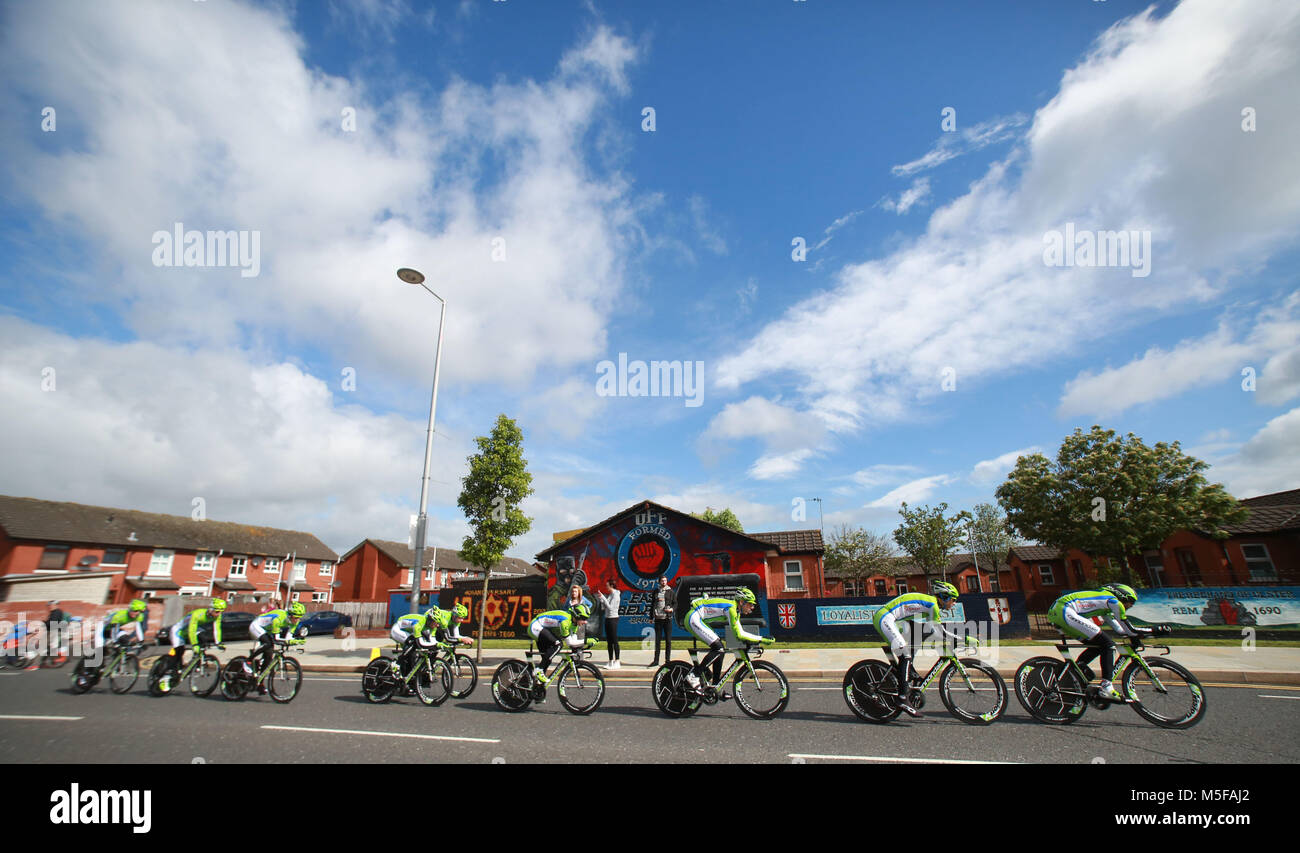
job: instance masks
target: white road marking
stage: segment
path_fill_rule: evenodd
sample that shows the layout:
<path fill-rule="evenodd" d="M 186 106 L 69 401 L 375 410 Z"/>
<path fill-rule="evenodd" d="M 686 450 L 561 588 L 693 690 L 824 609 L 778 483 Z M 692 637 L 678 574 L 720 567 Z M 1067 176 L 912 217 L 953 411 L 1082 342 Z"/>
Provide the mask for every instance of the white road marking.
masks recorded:
<path fill-rule="evenodd" d="M 0 719 L 7 720 L 40 720 L 63 721 L 73 721 L 85 719 L 83 716 L 66 716 L 44 715 L 0 715 Z"/>
<path fill-rule="evenodd" d="M 499 739 L 431 735 L 423 734 L 337 729 L 270 725 L 262 725 L 262 729 L 320 733 L 360 735 L 365 736 L 379 736 L 450 741 L 489 743 L 500 743 Z"/>
<path fill-rule="evenodd" d="M 882 756 L 863 756 L 841 755 L 811 754 L 787 754 L 789 758 L 859 761 L 888 763 L 949 764 L 974 765 L 1019 763 L 1011 762 L 941 759 L 909 758 Z"/>
<path fill-rule="evenodd" d="M 1259 694 L 1259 698 L 1281 699 L 1300 700 L 1300 696 L 1285 696 L 1275 695 Z"/>

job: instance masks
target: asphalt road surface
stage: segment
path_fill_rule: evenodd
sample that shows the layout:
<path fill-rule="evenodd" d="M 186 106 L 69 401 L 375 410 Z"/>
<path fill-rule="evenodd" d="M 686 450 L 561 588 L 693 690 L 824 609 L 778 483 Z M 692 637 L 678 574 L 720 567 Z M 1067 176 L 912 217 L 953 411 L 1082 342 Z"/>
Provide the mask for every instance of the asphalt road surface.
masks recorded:
<path fill-rule="evenodd" d="M 285 706 L 260 696 L 232 704 L 219 696 L 198 700 L 184 691 L 161 699 L 148 696 L 142 678 L 128 695 L 113 695 L 102 685 L 82 697 L 67 690 L 68 669 L 0 673 L 0 761 L 8 763 L 255 763 L 312 762 L 338 764 L 386 762 L 514 763 L 547 762 L 663 763 L 709 761 L 780 763 L 846 763 L 934 761 L 1061 763 L 1300 763 L 1300 688 L 1253 686 L 1208 686 L 1206 719 L 1187 732 L 1156 729 L 1127 708 L 1091 709 L 1074 726 L 1046 726 L 1031 719 L 1011 695 L 1006 715 L 989 727 L 968 726 L 950 717 L 931 689 L 924 718 L 877 725 L 861 722 L 848 711 L 836 681 L 796 681 L 788 708 L 772 722 L 749 719 L 731 702 L 706 707 L 689 719 L 668 719 L 655 708 L 647 682 L 628 684 L 611 681 L 603 705 L 589 717 L 568 714 L 552 693 L 545 704 L 514 714 L 498 710 L 490 695 L 491 671 L 483 673 L 473 696 L 428 709 L 412 697 L 372 706 L 360 694 L 360 676 L 306 675 L 300 695 Z"/>

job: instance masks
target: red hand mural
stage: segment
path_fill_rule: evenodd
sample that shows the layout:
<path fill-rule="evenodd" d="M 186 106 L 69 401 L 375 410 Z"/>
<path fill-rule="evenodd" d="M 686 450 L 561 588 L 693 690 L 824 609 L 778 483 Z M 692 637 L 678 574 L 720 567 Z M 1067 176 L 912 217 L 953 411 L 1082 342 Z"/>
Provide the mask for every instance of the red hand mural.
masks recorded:
<path fill-rule="evenodd" d="M 632 548 L 631 554 L 637 570 L 645 575 L 654 572 L 662 561 L 663 549 L 659 543 L 652 541 L 647 541 L 639 544 Z"/>

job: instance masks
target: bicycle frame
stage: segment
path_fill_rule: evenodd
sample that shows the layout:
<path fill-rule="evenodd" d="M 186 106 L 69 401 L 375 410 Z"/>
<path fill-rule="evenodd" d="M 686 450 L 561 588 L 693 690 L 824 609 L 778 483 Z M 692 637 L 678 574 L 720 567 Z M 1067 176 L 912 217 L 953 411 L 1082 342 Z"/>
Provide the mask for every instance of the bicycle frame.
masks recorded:
<path fill-rule="evenodd" d="M 561 640 L 562 646 L 556 653 L 556 658 L 563 658 L 559 662 L 554 664 L 549 674 L 543 673 L 548 679 L 547 683 L 543 685 L 544 689 L 557 682 L 559 677 L 568 672 L 572 672 L 579 686 L 581 683 L 581 672 L 575 664 L 574 658 L 575 652 L 581 660 L 586 660 L 590 652 L 584 648 L 565 648 Z M 536 652 L 531 644 L 525 655 L 531 665 L 533 654 L 540 654 L 540 650 Z"/>
<path fill-rule="evenodd" d="M 278 663 L 284 658 L 290 644 L 277 640 L 272 640 L 273 644 L 275 648 L 266 665 L 254 680 L 254 686 L 260 686 L 265 679 L 273 670 Z"/>
<path fill-rule="evenodd" d="M 710 687 L 717 688 L 729 682 L 741 672 L 758 677 L 753 668 L 749 647 L 741 647 L 734 649 L 728 648 L 724 650 L 724 654 L 731 653 L 734 657 L 733 661 L 720 678 L 716 684 L 709 684 Z M 698 669 L 700 649 L 697 640 L 688 652 L 692 662 L 692 669 Z M 761 657 L 762 653 L 761 647 L 757 647 L 757 652 L 756 656 Z"/>
<path fill-rule="evenodd" d="M 1165 692 L 1165 688 L 1140 652 L 1149 648 L 1137 638 L 1127 637 L 1124 644 L 1115 646 L 1122 660 L 1116 662 L 1111 678 L 1112 683 L 1122 683 L 1125 674 L 1130 666 L 1139 665 L 1160 692 Z M 1070 648 L 1088 649 L 1093 647 L 1077 641 L 1072 647 L 1068 638 L 1064 637 L 1054 645 L 1085 686 L 1084 698 L 1096 698 L 1100 701 L 1113 703 L 1117 700 L 1089 696 L 1086 688 L 1091 684 L 1081 667 L 1070 654 Z M 1170 647 L 1162 644 L 1148 647 L 1155 649 L 1163 649 L 1161 656 L 1170 655 Z M 1125 696 L 1120 701 L 1126 704 L 1136 701 L 1130 696 Z"/>
<path fill-rule="evenodd" d="M 949 667 L 955 668 L 962 677 L 968 688 L 972 686 L 967 670 L 955 653 L 955 648 L 944 644 L 943 652 L 922 679 L 913 664 L 914 656 L 909 656 L 909 682 L 912 675 L 920 679 L 919 684 L 914 688 L 924 692 Z M 891 667 L 896 667 L 897 660 L 891 646 L 882 646 L 882 650 L 886 653 Z"/>

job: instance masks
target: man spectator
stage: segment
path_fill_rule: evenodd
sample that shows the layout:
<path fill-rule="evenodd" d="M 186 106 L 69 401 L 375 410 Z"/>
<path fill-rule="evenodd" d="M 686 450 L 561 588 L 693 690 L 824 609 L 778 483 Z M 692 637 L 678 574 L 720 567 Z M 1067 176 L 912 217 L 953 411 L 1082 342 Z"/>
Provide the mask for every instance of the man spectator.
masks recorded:
<path fill-rule="evenodd" d="M 648 668 L 653 668 L 659 666 L 659 651 L 661 638 L 665 645 L 665 664 L 671 659 L 671 644 L 672 624 L 671 620 L 675 605 L 675 591 L 669 585 L 666 577 L 661 576 L 659 580 L 659 587 L 656 591 L 655 603 L 653 611 L 655 635 L 655 650 L 653 663 L 648 664 Z"/>
<path fill-rule="evenodd" d="M 58 600 L 51 600 L 49 603 L 51 610 L 47 618 L 47 646 L 49 654 L 53 654 L 56 648 L 62 653 L 66 653 L 68 624 L 71 619 L 60 609 Z"/>

